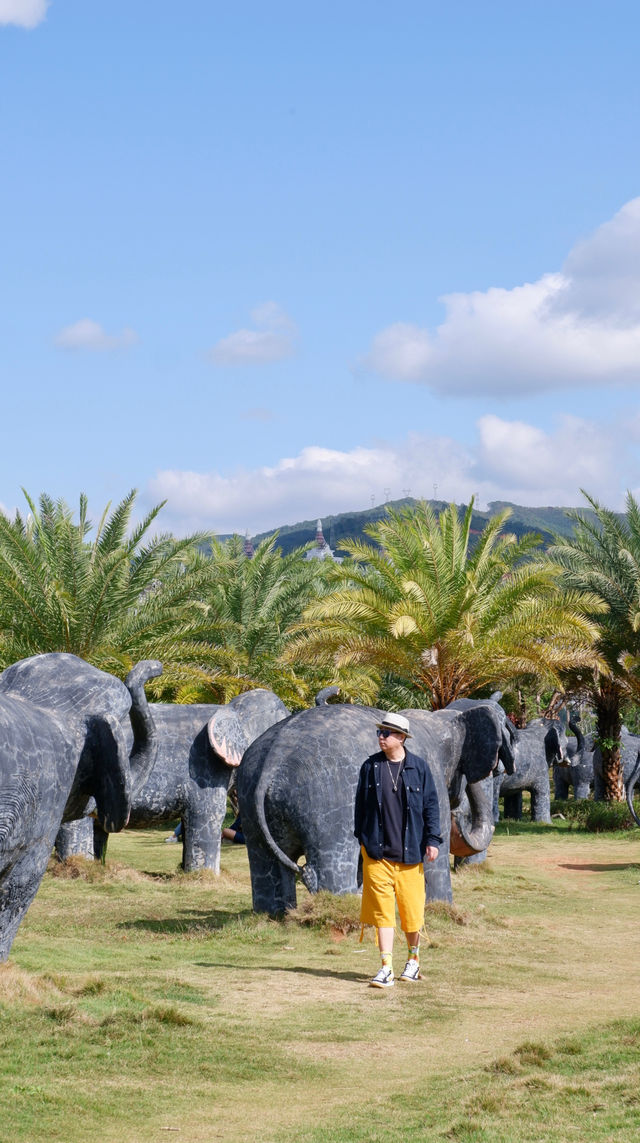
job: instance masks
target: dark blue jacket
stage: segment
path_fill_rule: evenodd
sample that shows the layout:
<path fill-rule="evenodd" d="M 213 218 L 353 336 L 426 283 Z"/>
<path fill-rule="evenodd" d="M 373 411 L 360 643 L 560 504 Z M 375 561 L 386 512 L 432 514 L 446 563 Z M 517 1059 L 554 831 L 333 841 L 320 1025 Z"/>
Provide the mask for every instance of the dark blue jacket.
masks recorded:
<path fill-rule="evenodd" d="M 406 794 L 407 809 L 403 849 L 403 863 L 410 864 L 422 862 L 427 846 L 442 846 L 438 797 L 434 781 L 425 760 L 407 750 L 401 776 Z M 361 767 L 355 801 L 354 834 L 371 858 L 380 860 L 383 855 L 383 843 L 380 766 L 385 762 L 385 754 L 380 751 L 366 759 Z"/>

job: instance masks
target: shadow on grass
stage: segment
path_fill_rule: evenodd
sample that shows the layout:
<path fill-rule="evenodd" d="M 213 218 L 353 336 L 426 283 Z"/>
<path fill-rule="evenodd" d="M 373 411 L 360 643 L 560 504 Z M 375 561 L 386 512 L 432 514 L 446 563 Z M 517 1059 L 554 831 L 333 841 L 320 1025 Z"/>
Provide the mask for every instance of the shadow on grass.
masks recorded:
<path fill-rule="evenodd" d="M 351 971 L 338 971 L 330 969 L 318 969 L 302 964 L 288 966 L 284 965 L 264 964 L 256 966 L 252 965 L 251 970 L 252 977 L 259 973 L 270 974 L 276 972 L 329 979 L 333 979 L 362 984 L 367 982 L 371 977 L 371 971 L 365 974 Z M 212 961 L 214 962 L 194 962 L 196 966 L 209 969 L 223 969 L 238 970 L 244 967 L 236 962 Z M 382 992 L 385 990 L 372 990 L 372 992 Z"/>
<path fill-rule="evenodd" d="M 205 913 L 194 910 L 185 910 L 180 918 L 175 917 L 162 919 L 152 918 L 142 918 L 132 921 L 124 921 L 116 925 L 118 929 L 128 931 L 145 931 L 155 933 L 161 933 L 185 935 L 191 927 L 196 932 L 222 930 L 239 923 L 244 923 L 257 916 L 250 907 L 243 910 L 218 910 L 214 913 Z"/>
<path fill-rule="evenodd" d="M 586 863 L 560 863 L 558 868 L 563 868 L 571 870 L 600 872 L 619 871 L 631 870 L 640 871 L 640 863 L 610 863 L 606 864 Z"/>
<path fill-rule="evenodd" d="M 556 823 L 534 822 L 522 820 L 510 819 L 502 819 L 495 824 L 495 836 L 539 835 L 543 834 L 547 836 L 551 833 L 556 832 L 567 832 L 567 827 L 566 823 Z"/>

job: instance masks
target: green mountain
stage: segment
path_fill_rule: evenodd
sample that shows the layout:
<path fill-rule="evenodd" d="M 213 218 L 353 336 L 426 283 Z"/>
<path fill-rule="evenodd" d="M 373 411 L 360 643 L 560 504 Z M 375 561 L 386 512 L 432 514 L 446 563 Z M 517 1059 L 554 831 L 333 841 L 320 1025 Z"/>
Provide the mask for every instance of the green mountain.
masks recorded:
<path fill-rule="evenodd" d="M 552 542 L 554 535 L 570 535 L 574 527 L 567 515 L 569 508 L 548 507 L 526 507 L 500 501 L 489 503 L 487 511 L 474 511 L 472 521 L 472 533 L 479 534 L 490 517 L 507 507 L 511 508 L 512 514 L 508 523 L 508 530 L 519 536 L 531 532 L 539 532 L 545 546 Z M 369 524 L 383 518 L 388 507 L 397 508 L 416 505 L 417 501 L 412 498 L 404 498 L 362 511 L 343 513 L 333 516 L 325 516 L 322 520 L 324 536 L 330 547 L 339 554 L 346 554 L 340 543 L 348 538 L 365 539 L 364 528 Z M 279 531 L 279 545 L 285 553 L 314 541 L 316 533 L 317 518 L 267 531 L 251 538 L 254 544 Z M 448 506 L 444 501 L 430 500 L 431 506 L 437 513 Z"/>

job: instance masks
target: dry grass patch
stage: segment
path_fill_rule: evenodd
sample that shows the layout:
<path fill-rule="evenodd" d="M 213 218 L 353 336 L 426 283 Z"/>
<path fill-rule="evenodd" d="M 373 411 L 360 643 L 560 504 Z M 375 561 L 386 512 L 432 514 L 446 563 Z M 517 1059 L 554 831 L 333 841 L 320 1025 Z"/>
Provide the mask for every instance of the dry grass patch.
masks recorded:
<path fill-rule="evenodd" d="M 48 974 L 39 975 L 23 970 L 11 961 L 0 964 L 0 1004 L 9 1007 L 13 1005 L 19 1006 L 23 1004 L 41 1004 L 47 1001 L 52 1001 L 62 995 L 57 985 Z"/>
<path fill-rule="evenodd" d="M 353 894 L 335 895 L 323 890 L 312 896 L 304 896 L 295 909 L 287 910 L 284 922 L 343 935 L 360 930 L 360 897 Z"/>
<path fill-rule="evenodd" d="M 56 857 L 52 857 L 47 868 L 47 873 L 56 880 L 78 880 L 91 884 L 103 884 L 124 882 L 141 883 L 150 880 L 149 875 L 139 870 L 117 862 L 108 861 L 104 864 L 78 855 L 69 857 L 61 860 Z"/>

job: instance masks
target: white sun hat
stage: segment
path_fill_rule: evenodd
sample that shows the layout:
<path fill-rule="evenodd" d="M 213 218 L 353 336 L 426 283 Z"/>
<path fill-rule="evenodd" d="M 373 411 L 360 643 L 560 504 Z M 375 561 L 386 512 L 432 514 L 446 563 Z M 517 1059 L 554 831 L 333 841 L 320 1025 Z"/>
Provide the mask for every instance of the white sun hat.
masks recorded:
<path fill-rule="evenodd" d="M 405 716 L 391 712 L 387 712 L 383 714 L 381 721 L 376 723 L 377 729 L 389 729 L 397 731 L 403 734 L 407 737 L 411 737 L 410 730 L 410 725 L 408 720 Z"/>

